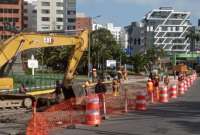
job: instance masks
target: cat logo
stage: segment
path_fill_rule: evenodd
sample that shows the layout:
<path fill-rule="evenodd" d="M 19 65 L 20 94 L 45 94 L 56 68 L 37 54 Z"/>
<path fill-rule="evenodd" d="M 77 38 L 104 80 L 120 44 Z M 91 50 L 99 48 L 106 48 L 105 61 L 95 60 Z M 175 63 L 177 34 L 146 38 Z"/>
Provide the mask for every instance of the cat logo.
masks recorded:
<path fill-rule="evenodd" d="M 54 41 L 52 37 L 45 37 L 44 39 L 44 43 L 49 44 L 53 44 Z"/>

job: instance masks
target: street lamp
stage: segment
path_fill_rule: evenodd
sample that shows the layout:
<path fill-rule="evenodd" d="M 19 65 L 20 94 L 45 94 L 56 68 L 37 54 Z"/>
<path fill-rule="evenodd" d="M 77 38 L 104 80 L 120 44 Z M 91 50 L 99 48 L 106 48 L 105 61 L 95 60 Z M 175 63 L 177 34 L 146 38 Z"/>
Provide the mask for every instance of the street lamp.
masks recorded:
<path fill-rule="evenodd" d="M 91 45 L 90 41 L 91 35 L 89 32 L 89 36 L 88 47 L 88 79 L 90 79 L 91 63 L 91 57 L 90 59 L 91 51 Z M 101 15 L 98 15 L 94 17 L 90 17 L 91 21 L 92 24 L 91 24 L 93 28 L 93 20 L 101 17 Z"/>

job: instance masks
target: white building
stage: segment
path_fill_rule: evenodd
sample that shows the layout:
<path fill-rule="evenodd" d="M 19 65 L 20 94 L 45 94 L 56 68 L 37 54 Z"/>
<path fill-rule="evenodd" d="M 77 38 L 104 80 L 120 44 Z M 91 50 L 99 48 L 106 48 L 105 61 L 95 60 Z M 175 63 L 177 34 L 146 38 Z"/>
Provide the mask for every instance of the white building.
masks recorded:
<path fill-rule="evenodd" d="M 93 24 L 92 28 L 93 26 L 93 30 L 97 30 L 101 28 L 105 28 L 105 29 L 109 30 L 116 40 L 118 42 L 120 42 L 121 40 L 120 36 L 121 38 L 121 34 L 122 28 L 120 27 L 114 27 L 114 24 L 112 23 L 108 23 L 104 25 L 100 24 Z"/>
<path fill-rule="evenodd" d="M 37 31 L 66 31 L 66 32 L 75 30 L 76 6 L 76 0 L 37 0 Z"/>
<path fill-rule="evenodd" d="M 174 52 L 181 53 L 187 53 L 190 49 L 190 44 L 189 40 L 185 38 L 186 35 L 191 26 L 190 19 L 190 12 L 181 11 L 177 11 L 171 7 L 162 7 L 158 9 L 154 9 L 146 14 L 144 19 L 140 22 L 134 22 L 130 25 L 126 27 L 126 31 L 128 32 L 129 49 L 133 51 L 131 54 L 135 54 L 140 52 L 144 52 L 148 49 L 153 47 L 154 46 L 162 48 L 167 52 L 170 53 Z"/>

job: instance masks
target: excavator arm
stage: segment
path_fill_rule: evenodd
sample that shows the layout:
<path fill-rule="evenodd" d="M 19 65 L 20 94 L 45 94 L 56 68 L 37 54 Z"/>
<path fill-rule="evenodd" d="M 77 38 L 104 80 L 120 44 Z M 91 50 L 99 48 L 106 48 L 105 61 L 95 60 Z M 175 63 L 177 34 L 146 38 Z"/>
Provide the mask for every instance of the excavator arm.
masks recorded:
<path fill-rule="evenodd" d="M 52 34 L 47 34 L 27 33 L 22 33 L 15 36 L 0 44 L 0 69 L 10 60 L 14 57 L 19 53 L 29 49 L 38 48 L 54 47 L 63 46 L 74 46 L 71 58 L 69 61 L 65 74 L 64 79 L 64 86 L 67 87 L 71 82 L 73 78 L 74 73 L 81 58 L 85 50 L 87 49 L 88 45 L 88 38 L 89 30 L 88 32 L 87 30 L 82 32 L 79 36 L 71 36 Z"/>

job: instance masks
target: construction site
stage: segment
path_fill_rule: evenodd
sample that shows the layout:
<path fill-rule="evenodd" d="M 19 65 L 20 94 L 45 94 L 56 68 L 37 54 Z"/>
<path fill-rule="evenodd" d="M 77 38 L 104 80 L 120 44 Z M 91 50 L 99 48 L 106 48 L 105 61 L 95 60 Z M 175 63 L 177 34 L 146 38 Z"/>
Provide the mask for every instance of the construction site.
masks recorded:
<path fill-rule="evenodd" d="M 153 10 L 146 15 L 144 20 L 140 22 L 134 22 L 122 30 L 120 27 L 115 27 L 111 22 L 106 25 L 93 24 L 95 19 L 99 18 L 102 16 L 86 17 L 85 15 L 76 13 L 76 1 L 71 0 L 62 0 L 58 1 L 42 0 L 25 1 L 21 0 L 2 0 L 0 3 L 0 135 L 103 135 L 190 135 L 199 135 L 200 131 L 198 127 L 200 118 L 199 116 L 200 92 L 199 74 L 200 56 L 197 45 L 200 38 L 199 33 L 190 26 L 189 19 L 190 12 L 177 12 L 170 7 L 163 7 Z M 141 47 L 137 46 L 138 43 Z"/>

